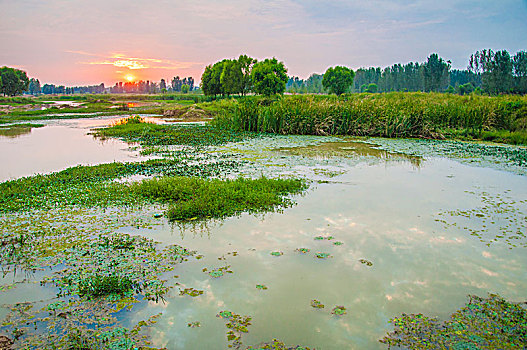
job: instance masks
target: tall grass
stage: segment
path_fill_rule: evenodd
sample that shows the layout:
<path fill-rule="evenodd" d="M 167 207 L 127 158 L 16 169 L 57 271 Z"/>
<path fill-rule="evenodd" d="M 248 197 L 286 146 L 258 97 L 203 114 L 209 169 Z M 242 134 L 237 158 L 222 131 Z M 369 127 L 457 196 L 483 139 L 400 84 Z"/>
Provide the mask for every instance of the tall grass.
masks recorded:
<path fill-rule="evenodd" d="M 212 123 L 217 127 L 238 130 L 284 134 L 379 136 L 384 137 L 398 137 L 441 138 L 443 129 L 469 130 L 474 134 L 479 134 L 485 131 L 498 130 L 527 132 L 527 97 L 511 96 L 490 97 L 473 95 L 466 96 L 432 93 L 407 93 L 395 92 L 384 94 L 357 94 L 340 96 L 285 96 L 274 100 L 270 99 L 254 97 L 238 100 L 230 100 Z M 222 101 L 225 106 L 228 101 Z"/>

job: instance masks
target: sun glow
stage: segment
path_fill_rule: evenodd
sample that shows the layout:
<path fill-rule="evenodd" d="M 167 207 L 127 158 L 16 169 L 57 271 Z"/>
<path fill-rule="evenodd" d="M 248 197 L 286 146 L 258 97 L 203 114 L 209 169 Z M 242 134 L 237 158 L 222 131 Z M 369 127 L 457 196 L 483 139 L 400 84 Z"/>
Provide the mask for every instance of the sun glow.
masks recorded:
<path fill-rule="evenodd" d="M 125 78 L 128 82 L 132 82 L 136 79 L 135 78 L 133 75 L 129 74 L 125 76 Z"/>

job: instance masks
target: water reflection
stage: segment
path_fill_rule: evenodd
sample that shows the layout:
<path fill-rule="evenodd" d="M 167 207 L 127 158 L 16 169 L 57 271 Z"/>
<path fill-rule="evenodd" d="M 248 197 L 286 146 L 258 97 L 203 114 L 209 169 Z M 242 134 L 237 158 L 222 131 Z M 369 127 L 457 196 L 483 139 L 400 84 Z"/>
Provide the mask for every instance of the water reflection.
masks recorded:
<path fill-rule="evenodd" d="M 417 156 L 413 156 L 402 153 L 391 152 L 380 148 L 377 146 L 369 143 L 353 141 L 345 141 L 341 142 L 329 142 L 300 147 L 295 147 L 279 148 L 275 150 L 293 155 L 318 158 L 319 159 L 326 159 L 334 157 L 373 157 L 388 161 L 408 161 L 414 166 L 418 168 L 421 166 L 422 158 Z"/>

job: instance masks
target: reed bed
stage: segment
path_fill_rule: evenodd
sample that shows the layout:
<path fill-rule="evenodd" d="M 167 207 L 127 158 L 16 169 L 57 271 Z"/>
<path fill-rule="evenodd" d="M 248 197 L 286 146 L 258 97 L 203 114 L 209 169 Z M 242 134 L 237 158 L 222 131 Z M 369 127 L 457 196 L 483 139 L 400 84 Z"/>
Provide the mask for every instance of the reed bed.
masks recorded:
<path fill-rule="evenodd" d="M 286 96 L 273 99 L 253 97 L 237 100 L 222 101 L 224 107 L 212 123 L 216 127 L 228 129 L 281 134 L 370 136 L 404 138 L 410 137 L 423 138 L 440 138 L 454 134 L 443 132 L 447 130 L 467 130 L 475 135 L 482 134 L 486 131 L 501 131 L 527 133 L 527 97 L 515 96 L 500 96 L 494 97 L 473 95 L 467 96 L 433 93 L 406 93 L 396 92 L 383 94 L 356 94 L 340 96 L 305 95 L 301 96 Z"/>

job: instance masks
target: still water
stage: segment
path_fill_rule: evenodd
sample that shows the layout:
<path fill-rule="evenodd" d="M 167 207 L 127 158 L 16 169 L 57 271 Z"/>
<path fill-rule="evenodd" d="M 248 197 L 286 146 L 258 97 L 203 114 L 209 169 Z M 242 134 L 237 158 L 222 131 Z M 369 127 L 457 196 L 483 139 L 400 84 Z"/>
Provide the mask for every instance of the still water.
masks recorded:
<path fill-rule="evenodd" d="M 127 322 L 135 323 L 157 313 L 163 313 L 151 331 L 153 346 L 171 349 L 226 349 L 227 345 L 225 321 L 215 316 L 223 309 L 252 317 L 249 333 L 242 337 L 244 346 L 255 345 L 278 338 L 290 346 L 301 345 L 323 349 L 384 349 L 378 340 L 392 328 L 388 320 L 403 313 L 420 313 L 445 319 L 466 302 L 468 293 L 485 297 L 490 291 L 512 301 L 525 301 L 527 286 L 525 243 L 527 203 L 527 176 L 487 163 L 468 164 L 463 160 L 422 153 L 409 156 L 396 151 L 403 146 L 396 141 L 370 139 L 365 141 L 382 144 L 383 148 L 366 143 L 332 138 L 279 136 L 220 147 L 215 151 L 237 153 L 250 162 L 242 172 L 245 176 L 303 176 L 312 182 L 305 195 L 293 197 L 297 204 L 281 212 L 257 216 L 246 215 L 192 227 L 172 226 L 166 222 L 151 229 L 122 228 L 123 232 L 143 235 L 165 244 L 178 244 L 196 251 L 205 257 L 180 264 L 175 270 L 178 284 L 163 303 L 142 303 L 124 316 Z M 130 159 L 136 157 L 122 142 L 101 143 L 86 135 L 87 130 L 101 122 L 84 120 L 65 125 L 60 123 L 31 131 L 26 144 L 38 144 L 43 165 L 29 161 L 24 169 L 14 161 L 32 153 L 23 147 L 24 141 L 10 149 L 12 158 L 3 159 L 3 178 L 59 169 L 73 164 Z M 214 279 L 202 270 L 229 265 L 233 273 Z M 191 287 L 205 292 L 197 297 L 179 296 L 179 290 Z M 347 314 L 335 317 L 330 311 L 336 306 L 346 306 Z M 314 309 L 310 304 L 313 299 L 319 300 L 326 308 Z M 331 254 L 325 259 L 315 258 L 317 252 Z M 404 146 L 411 149 L 416 141 L 404 140 Z M 200 322 L 201 327 L 188 328 L 190 322 Z M 0 142 L 3 157 L 8 146 Z M 309 252 L 300 254 L 297 248 L 308 248 Z M 255 285 L 266 285 L 266 290 L 257 289 Z M 317 240 L 317 235 L 334 239 Z M 472 212 L 480 214 L 468 218 Z M 278 251 L 284 255 L 273 256 Z"/>

